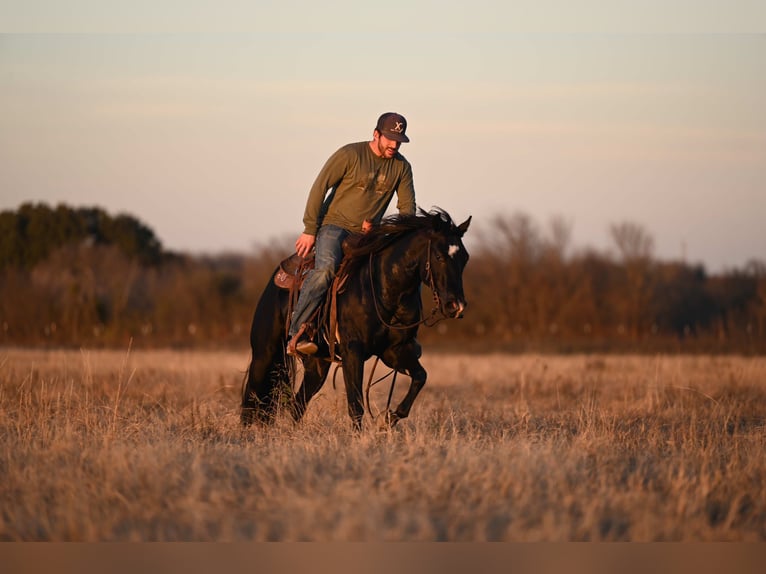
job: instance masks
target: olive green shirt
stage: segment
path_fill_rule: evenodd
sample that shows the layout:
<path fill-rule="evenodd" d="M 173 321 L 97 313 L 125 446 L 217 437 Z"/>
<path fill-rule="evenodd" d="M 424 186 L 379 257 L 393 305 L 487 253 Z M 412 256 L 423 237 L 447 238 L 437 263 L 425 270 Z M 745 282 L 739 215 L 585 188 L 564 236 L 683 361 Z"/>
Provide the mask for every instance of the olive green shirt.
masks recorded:
<path fill-rule="evenodd" d="M 304 215 L 304 233 L 315 235 L 322 224 L 332 224 L 353 232 L 360 232 L 365 219 L 377 224 L 381 220 L 395 192 L 397 196 L 397 208 L 400 214 L 415 214 L 416 207 L 411 164 L 399 153 L 389 159 L 376 156 L 370 148 L 369 142 L 359 142 L 343 146 L 329 158 L 317 177 L 310 191 Z"/>

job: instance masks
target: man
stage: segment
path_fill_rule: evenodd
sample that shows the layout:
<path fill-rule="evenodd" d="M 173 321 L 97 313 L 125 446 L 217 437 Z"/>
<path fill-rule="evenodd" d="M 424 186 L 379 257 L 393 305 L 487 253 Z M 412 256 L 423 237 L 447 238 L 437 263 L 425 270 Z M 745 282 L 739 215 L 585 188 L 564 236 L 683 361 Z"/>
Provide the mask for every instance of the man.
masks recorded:
<path fill-rule="evenodd" d="M 303 258 L 315 247 L 315 267 L 305 278 L 292 318 L 289 331 L 288 354 L 314 354 L 318 346 L 303 337 L 305 325 L 325 295 L 334 277 L 342 258 L 342 242 L 349 234 L 369 231 L 383 216 L 394 194 L 397 193 L 397 207 L 400 214 L 414 214 L 416 209 L 412 172 L 409 162 L 398 151 L 401 144 L 410 141 L 406 134 L 407 120 L 398 113 L 389 112 L 381 115 L 373 132 L 372 140 L 349 144 L 340 148 L 328 159 L 311 188 L 304 213 L 304 230 L 296 242 L 296 251 Z"/>

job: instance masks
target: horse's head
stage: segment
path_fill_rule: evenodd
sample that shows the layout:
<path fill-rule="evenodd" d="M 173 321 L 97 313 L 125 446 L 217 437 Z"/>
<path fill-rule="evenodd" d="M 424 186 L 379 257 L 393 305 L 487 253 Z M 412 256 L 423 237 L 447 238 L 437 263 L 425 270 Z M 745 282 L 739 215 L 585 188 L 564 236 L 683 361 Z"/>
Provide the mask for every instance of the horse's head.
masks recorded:
<path fill-rule="evenodd" d="M 463 312 L 467 304 L 464 296 L 462 274 L 470 256 L 461 240 L 470 225 L 471 217 L 461 224 L 456 226 L 448 217 L 441 220 L 437 226 L 429 233 L 429 243 L 424 280 L 433 290 L 441 312 L 447 318 L 462 318 Z"/>
<path fill-rule="evenodd" d="M 379 280 L 387 285 L 379 289 L 395 294 L 397 290 L 390 287 L 400 278 L 399 288 L 416 288 L 418 279 L 431 288 L 437 300 L 439 309 L 444 316 L 450 318 L 461 317 L 466 305 L 463 289 L 462 275 L 469 258 L 462 239 L 470 224 L 471 217 L 459 225 L 455 225 L 450 216 L 438 207 L 428 212 L 419 209 L 417 214 L 398 214 L 386 217 L 381 223 L 366 234 L 355 236 L 344 245 L 348 261 L 347 273 L 353 274 L 362 261 L 372 260 L 373 254 L 381 254 L 381 275 Z"/>

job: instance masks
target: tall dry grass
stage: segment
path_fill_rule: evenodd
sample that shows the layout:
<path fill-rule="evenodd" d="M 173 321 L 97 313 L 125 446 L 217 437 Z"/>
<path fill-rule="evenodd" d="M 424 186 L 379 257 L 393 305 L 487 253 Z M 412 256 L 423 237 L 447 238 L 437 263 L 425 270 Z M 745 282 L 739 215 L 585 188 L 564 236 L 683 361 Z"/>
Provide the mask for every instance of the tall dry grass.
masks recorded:
<path fill-rule="evenodd" d="M 274 427 L 242 430 L 238 422 L 239 385 L 248 356 L 229 352 L 58 352 L 0 349 L 0 539 L 74 541 L 218 540 L 453 540 L 593 540 L 766 540 L 766 358 L 594 356 L 482 356 L 425 354 L 430 379 L 408 418 L 393 432 L 378 432 L 372 423 L 359 435 L 350 429 L 343 392 L 328 383 L 298 427 L 281 415 Z M 373 392 L 377 408 L 383 407 L 388 388 L 383 382 Z M 399 380 L 397 396 L 407 384 Z"/>

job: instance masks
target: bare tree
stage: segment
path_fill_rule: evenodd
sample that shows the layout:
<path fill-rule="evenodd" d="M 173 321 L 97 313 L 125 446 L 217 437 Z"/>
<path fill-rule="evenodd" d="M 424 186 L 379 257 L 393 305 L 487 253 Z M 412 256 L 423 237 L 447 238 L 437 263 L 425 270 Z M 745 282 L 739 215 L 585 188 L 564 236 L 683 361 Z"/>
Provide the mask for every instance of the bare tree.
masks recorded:
<path fill-rule="evenodd" d="M 571 221 L 566 219 L 562 216 L 555 216 L 549 221 L 548 236 L 545 241 L 546 246 L 548 251 L 554 253 L 557 258 L 562 261 L 566 258 L 568 249 L 570 245 L 572 236 L 573 225 Z"/>
<path fill-rule="evenodd" d="M 610 225 L 610 233 L 613 240 L 618 249 L 622 259 L 625 263 L 642 260 L 647 261 L 652 258 L 654 247 L 654 241 L 650 234 L 639 224 L 632 222 L 623 222 Z"/>
<path fill-rule="evenodd" d="M 620 254 L 625 271 L 627 292 L 624 297 L 619 297 L 623 303 L 623 318 L 628 324 L 627 326 L 633 339 L 637 339 L 650 322 L 651 282 L 651 269 L 654 240 L 644 227 L 634 222 L 623 222 L 610 226 L 610 234 Z"/>

